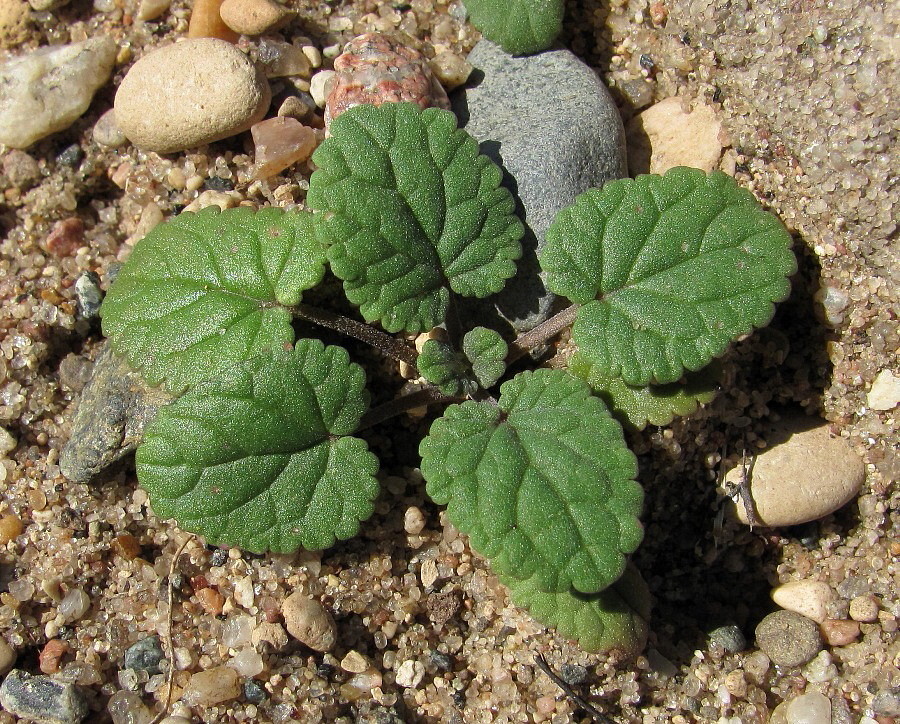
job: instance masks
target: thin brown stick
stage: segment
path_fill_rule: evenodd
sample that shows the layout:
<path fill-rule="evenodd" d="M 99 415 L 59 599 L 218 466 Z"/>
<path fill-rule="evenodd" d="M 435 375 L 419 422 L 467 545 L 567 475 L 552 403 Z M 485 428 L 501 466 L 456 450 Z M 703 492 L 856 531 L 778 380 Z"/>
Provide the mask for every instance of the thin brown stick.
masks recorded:
<path fill-rule="evenodd" d="M 173 598 L 174 594 L 172 582 L 178 559 L 185 548 L 195 537 L 192 533 L 180 546 L 176 552 L 170 564 L 167 583 L 168 604 L 167 621 L 167 628 L 165 638 L 169 668 L 167 676 L 167 686 L 166 699 L 162 710 L 150 723 L 157 724 L 168 715 L 172 697 L 172 687 L 174 679 L 175 661 L 172 631 Z"/>
<path fill-rule="evenodd" d="M 411 366 L 415 374 L 415 370 L 418 354 L 414 347 L 394 338 L 372 326 L 320 308 L 304 304 L 300 304 L 290 309 L 295 316 L 341 333 L 367 343 L 386 355 Z"/>
<path fill-rule="evenodd" d="M 615 724 L 614 721 L 599 711 L 591 704 L 577 693 L 573 688 L 553 671 L 543 656 L 539 654 L 535 656 L 535 663 L 554 683 L 562 689 L 564 693 L 580 707 L 586 711 L 594 720 L 600 724 Z"/>
<path fill-rule="evenodd" d="M 436 387 L 429 385 L 414 392 L 403 395 L 370 410 L 363 416 L 357 428 L 357 432 L 380 423 L 409 410 L 434 404 L 456 402 L 462 400 L 445 395 Z"/>
<path fill-rule="evenodd" d="M 573 304 L 529 331 L 517 337 L 509 346 L 509 351 L 505 360 L 508 366 L 528 353 L 533 348 L 551 339 L 574 322 L 580 305 Z"/>

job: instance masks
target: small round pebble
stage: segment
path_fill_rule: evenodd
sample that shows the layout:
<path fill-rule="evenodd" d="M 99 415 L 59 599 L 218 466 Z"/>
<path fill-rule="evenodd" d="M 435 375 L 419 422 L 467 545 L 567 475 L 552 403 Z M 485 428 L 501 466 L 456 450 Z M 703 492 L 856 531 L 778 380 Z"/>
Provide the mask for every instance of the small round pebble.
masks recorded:
<path fill-rule="evenodd" d="M 361 673 L 367 670 L 371 665 L 369 661 L 366 657 L 355 650 L 350 650 L 340 662 L 340 667 L 345 671 L 352 673 Z"/>
<path fill-rule="evenodd" d="M 878 620 L 879 605 L 874 597 L 870 595 L 862 595 L 854 598 L 850 601 L 849 608 L 849 615 L 854 621 L 866 623 L 871 623 Z"/>
<path fill-rule="evenodd" d="M 253 679 L 246 679 L 243 684 L 243 691 L 244 697 L 249 703 L 257 704 L 263 701 L 266 697 L 266 691 L 262 684 Z"/>
<path fill-rule="evenodd" d="M 220 666 L 193 674 L 182 694 L 182 701 L 191 706 L 210 706 L 236 698 L 241 695 L 242 689 L 239 674 L 233 668 L 226 666 Z"/>
<path fill-rule="evenodd" d="M 771 594 L 773 601 L 783 609 L 796 612 L 819 623 L 823 622 L 827 617 L 827 608 L 833 597 L 833 591 L 827 583 L 810 580 L 788 582 L 774 589 Z"/>
<path fill-rule="evenodd" d="M 8 514 L 0 518 L 0 545 L 5 545 L 19 536 L 23 531 L 24 527 L 20 518 L 14 514 Z"/>
<path fill-rule="evenodd" d="M 334 79 L 336 75 L 335 71 L 331 70 L 323 70 L 314 74 L 310 81 L 310 88 L 309 92 L 314 101 L 319 108 L 324 108 Z"/>
<path fill-rule="evenodd" d="M 234 31 L 249 36 L 261 35 L 284 26 L 292 18 L 292 13 L 286 8 L 273 0 L 223 0 L 220 9 L 220 15 L 223 21 Z"/>
<path fill-rule="evenodd" d="M 128 648 L 124 654 L 124 668 L 145 671 L 152 676 L 161 673 L 160 663 L 165 657 L 159 637 L 154 635 L 142 639 Z"/>
<path fill-rule="evenodd" d="M 799 417 L 785 420 L 774 426 L 765 437 L 770 446 L 759 454 L 752 469 L 750 491 L 759 521 L 770 527 L 796 525 L 819 519 L 837 510 L 856 496 L 865 478 L 865 464 L 845 439 L 831 435 L 828 426 L 810 418 Z M 725 480 L 737 485 L 742 475 L 742 468 L 739 464 L 725 475 Z M 732 506 L 740 521 L 748 525 L 749 521 L 744 505 Z"/>
<path fill-rule="evenodd" d="M 16 651 L 0 636 L 0 677 L 5 676 L 14 666 L 17 656 Z"/>
<path fill-rule="evenodd" d="M 396 683 L 405 688 L 415 688 L 420 684 L 424 677 L 425 671 L 424 666 L 420 661 L 411 659 L 402 663 L 398 669 L 396 675 Z"/>
<path fill-rule="evenodd" d="M 335 645 L 337 636 L 336 625 L 331 615 L 318 600 L 310 598 L 305 592 L 299 591 L 289 595 L 282 605 L 282 613 L 288 633 L 312 649 L 321 652 L 328 651 Z"/>
<path fill-rule="evenodd" d="M 411 506 L 405 511 L 404 518 L 404 528 L 405 532 L 411 535 L 418 535 L 425 528 L 425 517 L 421 509 L 416 506 Z"/>
<path fill-rule="evenodd" d="M 433 651 L 430 656 L 431 663 L 440 671 L 450 671 L 453 667 L 453 658 L 443 652 Z"/>
<path fill-rule="evenodd" d="M 831 724 L 831 702 L 827 697 L 818 692 L 807 692 L 793 699 L 787 703 L 785 714 L 786 724 Z"/>
<path fill-rule="evenodd" d="M 709 636 L 710 642 L 715 643 L 722 647 L 727 653 L 737 653 L 746 649 L 747 643 L 746 638 L 740 628 L 735 625 L 726 625 L 717 628 L 710 632 Z"/>
<path fill-rule="evenodd" d="M 214 38 L 193 38 L 152 51 L 134 64 L 120 84 L 114 104 L 117 125 L 133 144 L 143 149 L 163 153 L 176 152 L 229 137 L 248 129 L 266 114 L 271 96 L 268 82 L 259 68 L 233 44 Z"/>
<path fill-rule="evenodd" d="M 857 621 L 838 619 L 828 619 L 821 623 L 821 629 L 827 643 L 831 646 L 845 646 L 857 640 L 860 634 L 860 625 Z"/>
<path fill-rule="evenodd" d="M 777 666 L 792 667 L 801 665 L 812 659 L 822 648 L 822 639 L 818 627 L 814 621 L 792 611 L 781 610 L 767 615 L 756 628 L 755 632 L 757 645 Z"/>
<path fill-rule="evenodd" d="M 564 663 L 560 668 L 559 672 L 562 679 L 568 684 L 572 686 L 576 686 L 585 682 L 588 677 L 588 671 L 586 667 L 576 664 Z"/>

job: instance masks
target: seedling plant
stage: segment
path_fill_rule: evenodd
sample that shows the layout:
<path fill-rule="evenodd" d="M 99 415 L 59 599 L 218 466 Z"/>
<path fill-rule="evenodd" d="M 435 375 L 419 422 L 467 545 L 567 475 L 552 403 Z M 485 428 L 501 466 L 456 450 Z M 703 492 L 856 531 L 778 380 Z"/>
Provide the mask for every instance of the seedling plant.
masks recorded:
<path fill-rule="evenodd" d="M 573 304 L 520 337 L 459 318 L 458 298 L 489 298 L 515 279 L 523 227 L 498 169 L 446 111 L 392 103 L 352 108 L 338 117 L 315 154 L 306 210 L 208 209 L 161 224 L 137 244 L 102 303 L 103 329 L 114 349 L 153 385 L 162 385 L 179 397 L 158 412 L 136 454 L 137 475 L 156 513 L 218 545 L 238 546 L 253 552 L 323 549 L 357 534 L 379 492 L 377 458 L 355 432 L 373 425 L 389 425 L 408 409 L 425 406 L 441 412 L 420 444 L 421 470 L 429 494 L 508 587 L 513 601 L 588 650 L 641 648 L 646 632 L 648 592 L 628 558 L 640 543 L 642 494 L 635 457 L 624 440 L 622 425 L 664 424 L 711 398 L 715 385 L 704 370 L 735 338 L 769 322 L 776 302 L 786 297 L 795 262 L 784 227 L 726 175 L 688 169 L 618 181 L 587 191 L 556 217 L 540 257 L 547 287 Z M 420 389 L 370 410 L 365 371 L 344 348 L 295 333 L 295 319 L 362 340 L 421 375 Z M 321 283 L 328 267 L 364 321 L 309 305 L 302 295 Z M 534 368 L 526 354 L 569 328 L 576 351 L 567 369 Z M 442 329 L 418 351 L 406 337 Z"/>

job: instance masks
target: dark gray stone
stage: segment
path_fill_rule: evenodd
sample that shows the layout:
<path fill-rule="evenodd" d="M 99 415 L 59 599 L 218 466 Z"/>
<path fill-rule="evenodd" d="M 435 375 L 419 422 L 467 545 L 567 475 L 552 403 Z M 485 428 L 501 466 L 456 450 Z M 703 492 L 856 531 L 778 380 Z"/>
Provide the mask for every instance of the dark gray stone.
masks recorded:
<path fill-rule="evenodd" d="M 499 311 L 518 332 L 529 329 L 549 317 L 555 296 L 546 290 L 540 278 L 536 254 L 543 246 L 547 229 L 558 211 L 573 202 L 576 196 L 591 187 L 600 187 L 610 180 L 627 175 L 624 128 L 613 99 L 595 72 L 567 50 L 555 50 L 524 57 L 512 57 L 495 45 L 483 39 L 467 57 L 475 69 L 467 86 L 453 95 L 452 104 L 462 126 L 481 143 L 481 149 L 507 172 L 505 183 L 515 197 L 528 228 L 523 243 L 525 252 L 519 264 L 519 274 L 495 300 Z"/>
<path fill-rule="evenodd" d="M 129 647 L 124 654 L 124 668 L 129 669 L 147 671 L 150 675 L 161 674 L 160 664 L 165 657 L 160 640 L 158 636 L 148 636 Z"/>
<path fill-rule="evenodd" d="M 719 644 L 727 653 L 737 653 L 746 649 L 746 638 L 739 627 L 735 625 L 727 625 L 715 629 L 709 633 L 710 641 Z"/>
<path fill-rule="evenodd" d="M 8 712 L 18 717 L 43 724 L 77 724 L 85 719 L 89 713 L 87 703 L 79 688 L 71 684 L 57 681 L 48 676 L 40 675 L 32 675 L 20 669 L 13 669 L 5 678 L 0 686 L 0 704 Z"/>
<path fill-rule="evenodd" d="M 151 387 L 104 343 L 104 348 L 96 360 L 91 378 L 83 390 L 72 428 L 72 434 L 61 452 L 59 464 L 62 474 L 74 482 L 87 482 L 135 449 L 141 439 L 144 428 L 155 416 L 159 408 L 174 398 L 164 391 Z"/>
<path fill-rule="evenodd" d="M 588 671 L 586 667 L 577 664 L 563 663 L 559 669 L 560 676 L 566 683 L 572 686 L 576 686 L 584 683 L 588 677 Z"/>
<path fill-rule="evenodd" d="M 780 610 L 766 616 L 756 628 L 756 642 L 761 651 L 767 655 L 774 664 L 783 667 L 792 667 L 799 666 L 811 660 L 824 647 L 817 623 L 793 611 Z"/>

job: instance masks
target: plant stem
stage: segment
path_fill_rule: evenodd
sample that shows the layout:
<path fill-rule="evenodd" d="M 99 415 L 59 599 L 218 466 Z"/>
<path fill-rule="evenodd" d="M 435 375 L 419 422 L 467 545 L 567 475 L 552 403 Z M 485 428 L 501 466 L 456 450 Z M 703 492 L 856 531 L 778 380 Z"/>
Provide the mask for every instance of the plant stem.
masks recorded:
<path fill-rule="evenodd" d="M 580 305 L 573 304 L 529 331 L 518 336 L 509 346 L 509 351 L 505 361 L 508 366 L 526 354 L 535 347 L 548 341 L 574 322 Z"/>
<path fill-rule="evenodd" d="M 372 326 L 326 310 L 301 303 L 292 309 L 293 314 L 300 318 L 331 329 L 369 344 L 387 356 L 410 365 L 415 370 L 418 354 L 414 347 L 394 338 Z"/>
<path fill-rule="evenodd" d="M 455 402 L 460 400 L 443 394 L 437 387 L 429 385 L 417 391 L 403 395 L 380 405 L 368 411 L 362 418 L 356 432 L 368 428 L 409 410 L 433 404 Z"/>

